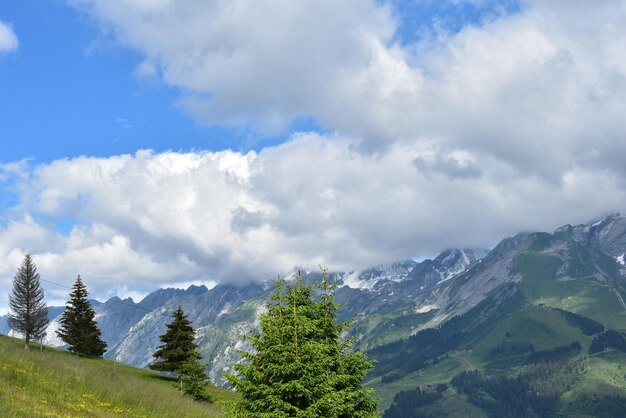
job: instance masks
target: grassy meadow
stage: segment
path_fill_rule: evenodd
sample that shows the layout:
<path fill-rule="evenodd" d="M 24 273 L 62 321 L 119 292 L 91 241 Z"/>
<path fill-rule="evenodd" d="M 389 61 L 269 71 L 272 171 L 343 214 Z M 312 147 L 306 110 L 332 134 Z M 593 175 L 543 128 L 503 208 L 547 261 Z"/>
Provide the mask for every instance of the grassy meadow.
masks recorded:
<path fill-rule="evenodd" d="M 214 400 L 213 404 L 197 402 L 181 394 L 174 386 L 176 382 L 155 372 L 117 364 L 115 374 L 112 360 L 80 358 L 62 350 L 46 347 L 42 351 L 34 344 L 30 350 L 24 350 L 24 341 L 0 335 L 0 413 L 2 417 L 194 417 L 223 417 L 221 402 L 236 399 L 236 394 L 214 386 L 206 388 Z"/>

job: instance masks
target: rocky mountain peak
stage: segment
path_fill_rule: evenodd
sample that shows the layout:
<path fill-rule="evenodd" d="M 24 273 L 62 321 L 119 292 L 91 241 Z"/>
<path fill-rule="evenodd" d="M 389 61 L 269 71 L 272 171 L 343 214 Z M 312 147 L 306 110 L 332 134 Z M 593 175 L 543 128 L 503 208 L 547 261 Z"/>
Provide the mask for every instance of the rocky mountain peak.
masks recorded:
<path fill-rule="evenodd" d="M 588 223 L 574 226 L 569 225 L 565 225 L 555 230 L 553 237 L 563 240 L 574 240 L 584 245 L 588 245 L 598 249 L 605 253 L 614 257 L 618 257 L 626 253 L 626 217 L 624 217 L 618 212 L 610 213 L 599 219 Z"/>
<path fill-rule="evenodd" d="M 185 294 L 192 295 L 200 295 L 209 291 L 209 289 L 204 285 L 197 286 L 192 284 L 185 290 Z"/>

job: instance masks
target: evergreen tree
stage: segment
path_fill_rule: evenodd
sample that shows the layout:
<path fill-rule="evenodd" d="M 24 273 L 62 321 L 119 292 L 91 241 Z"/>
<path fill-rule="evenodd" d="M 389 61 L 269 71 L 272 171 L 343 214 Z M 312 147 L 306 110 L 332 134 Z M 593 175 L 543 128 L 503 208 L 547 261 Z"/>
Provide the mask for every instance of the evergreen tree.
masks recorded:
<path fill-rule="evenodd" d="M 181 389 L 183 393 L 192 397 L 197 400 L 210 402 L 213 400 L 205 390 L 206 384 L 209 378 L 205 371 L 205 367 L 196 359 L 192 358 L 182 364 L 178 370 L 179 377 L 181 382 Z"/>
<path fill-rule="evenodd" d="M 13 330 L 23 335 L 25 339 L 25 348 L 28 348 L 29 342 L 33 340 L 41 340 L 45 335 L 45 331 L 48 324 L 48 311 L 45 303 L 43 290 L 40 286 L 40 277 L 37 272 L 36 265 L 28 253 L 24 258 L 13 280 L 13 289 L 9 296 L 9 303 L 11 311 L 9 314 L 9 324 Z"/>
<path fill-rule="evenodd" d="M 102 357 L 106 349 L 107 344 L 101 340 L 101 332 L 95 320 L 95 312 L 87 299 L 88 292 L 79 275 L 78 276 L 70 294 L 71 299 L 66 304 L 66 308 L 61 318 L 61 327 L 57 334 L 65 343 L 69 344 L 69 351 L 81 355 L 97 357 Z"/>
<path fill-rule="evenodd" d="M 242 397 L 241 403 L 232 404 L 228 412 L 231 417 L 311 417 L 362 418 L 378 417 L 377 400 L 372 397 L 372 389 L 362 389 L 361 382 L 372 366 L 363 353 L 350 350 L 354 340 L 341 341 L 340 335 L 349 326 L 349 322 L 336 324 L 338 305 L 334 303 L 333 286 L 329 285 L 327 272 L 323 271 L 320 300 L 313 299 L 313 288 L 302 285 L 299 273 L 296 285 L 290 286 L 279 280 L 266 312 L 260 316 L 260 330 L 246 337 L 254 349 L 250 351 L 239 351 L 243 361 L 234 366 L 236 374 L 225 374 L 228 380 Z"/>
<path fill-rule="evenodd" d="M 180 305 L 173 313 L 173 321 L 167 325 L 167 331 L 160 338 L 162 344 L 152 356 L 164 360 L 149 365 L 150 369 L 159 371 L 178 372 L 183 363 L 189 360 L 199 360 L 201 357 L 197 350 L 198 348 L 194 341 L 195 332 Z"/>

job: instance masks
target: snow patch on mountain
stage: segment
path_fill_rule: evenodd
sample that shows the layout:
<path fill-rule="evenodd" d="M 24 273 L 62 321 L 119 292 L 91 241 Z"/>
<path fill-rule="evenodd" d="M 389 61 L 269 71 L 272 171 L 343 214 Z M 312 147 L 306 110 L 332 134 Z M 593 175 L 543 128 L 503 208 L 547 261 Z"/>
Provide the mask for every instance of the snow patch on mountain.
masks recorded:
<path fill-rule="evenodd" d="M 65 345 L 65 342 L 57 335 L 57 331 L 61 329 L 60 317 L 55 319 L 49 323 L 46 329 L 46 335 L 43 340 L 43 343 L 46 345 L 56 347 L 60 347 Z"/>
<path fill-rule="evenodd" d="M 434 269 L 440 274 L 441 278 L 437 284 L 440 284 L 449 280 L 464 272 L 475 262 L 480 260 L 486 256 L 489 250 L 479 249 L 465 249 L 463 250 L 448 250 L 441 255 L 436 259 L 437 263 L 440 267 Z"/>
<path fill-rule="evenodd" d="M 427 304 L 427 305 L 422 306 L 415 309 L 415 313 L 425 313 L 429 312 L 433 310 L 439 309 L 439 306 L 431 304 Z"/>
<path fill-rule="evenodd" d="M 344 285 L 349 287 L 353 289 L 365 289 L 369 290 L 375 285 L 377 281 L 368 281 L 364 280 L 359 277 L 360 271 L 353 271 L 355 272 L 350 272 L 340 276 L 340 280 L 342 281 Z"/>
<path fill-rule="evenodd" d="M 626 254 L 622 254 L 621 256 L 617 257 L 616 258 L 617 262 L 623 266 L 626 266 L 626 262 L 625 262 L 624 258 Z"/>
<path fill-rule="evenodd" d="M 220 311 L 217 315 L 217 318 L 219 318 L 224 315 L 228 314 L 232 312 L 232 304 L 229 302 L 227 302 Z"/>
<path fill-rule="evenodd" d="M 338 275 L 338 279 L 346 286 L 353 289 L 359 289 L 372 291 L 379 282 L 401 282 L 406 280 L 408 273 L 418 264 L 411 260 L 396 263 L 384 264 L 362 271 L 354 271 Z"/>
<path fill-rule="evenodd" d="M 286 275 L 283 280 L 286 282 L 295 282 L 297 278 L 299 273 L 297 270 Z"/>

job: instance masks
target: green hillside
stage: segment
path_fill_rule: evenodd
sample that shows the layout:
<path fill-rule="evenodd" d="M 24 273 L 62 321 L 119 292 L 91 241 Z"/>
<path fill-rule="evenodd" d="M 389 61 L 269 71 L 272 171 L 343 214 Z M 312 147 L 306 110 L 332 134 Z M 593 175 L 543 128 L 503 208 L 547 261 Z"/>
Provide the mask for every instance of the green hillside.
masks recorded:
<path fill-rule="evenodd" d="M 200 403 L 182 395 L 174 386 L 176 381 L 153 372 L 118 364 L 114 374 L 113 361 L 81 358 L 64 351 L 45 347 L 41 352 L 37 346 L 25 351 L 22 340 L 0 336 L 0 409 L 3 417 L 150 417 L 222 417 L 220 401 L 236 399 L 234 393 L 215 387 L 206 388 L 215 400 L 215 404 Z"/>
<path fill-rule="evenodd" d="M 522 276 L 521 289 L 531 303 L 542 304 L 563 309 L 581 314 L 618 330 L 626 330 L 626 309 L 621 302 L 626 298 L 626 294 L 619 282 L 619 274 L 612 271 L 616 262 L 612 260 L 607 260 L 598 255 L 595 260 L 588 254 L 582 253 L 577 246 L 560 252 L 552 251 L 544 251 L 530 252 L 521 257 L 518 261 L 516 269 Z"/>
<path fill-rule="evenodd" d="M 376 388 L 383 409 L 394 407 L 398 413 L 384 416 L 447 417 L 526 416 L 526 412 L 516 416 L 516 408 L 532 408 L 530 416 L 571 416 L 586 417 L 601 416 L 612 417 L 621 415 L 610 412 L 626 406 L 626 354 L 617 347 L 599 353 L 589 354 L 592 341 L 601 334 L 602 325 L 588 318 L 544 305 L 534 305 L 519 290 L 507 292 L 505 300 L 496 293 L 474 309 L 435 330 L 430 330 L 407 339 L 375 349 L 369 353 L 379 362 L 366 385 Z M 395 395 L 404 390 L 404 400 Z M 420 362 L 412 363 L 414 358 L 419 358 Z M 406 415 L 410 411 L 416 415 Z"/>

